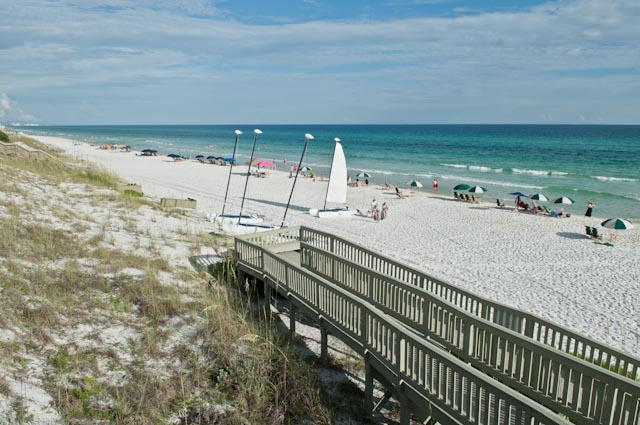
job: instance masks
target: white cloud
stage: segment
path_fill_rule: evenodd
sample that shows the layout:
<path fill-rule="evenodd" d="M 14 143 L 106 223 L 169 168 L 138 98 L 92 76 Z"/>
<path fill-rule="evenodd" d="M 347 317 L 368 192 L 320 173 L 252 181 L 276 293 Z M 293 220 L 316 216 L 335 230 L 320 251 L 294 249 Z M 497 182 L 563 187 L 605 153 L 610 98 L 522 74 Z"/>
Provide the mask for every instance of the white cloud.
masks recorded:
<path fill-rule="evenodd" d="M 278 122 L 334 119 L 331 110 L 338 100 L 343 108 L 361 108 L 338 118 L 377 122 L 381 117 L 391 121 L 536 121 L 543 114 L 553 115 L 555 122 L 576 121 L 578 116 L 602 116 L 607 120 L 633 121 L 640 117 L 638 70 L 640 66 L 640 8 L 635 0 L 584 0 L 555 2 L 518 12 L 482 13 L 454 17 L 420 18 L 384 21 L 317 21 L 277 25 L 258 25 L 239 22 L 212 2 L 177 0 L 160 2 L 124 0 L 50 1 L 33 0 L 9 4 L 0 33 L 1 90 L 41 99 L 39 109 L 53 120 L 65 120 L 65 115 L 82 117 L 79 100 L 89 96 L 97 115 L 92 120 L 117 120 L 112 116 L 100 118 L 100 110 L 111 114 L 116 107 L 105 102 L 128 102 L 120 106 L 124 117 L 145 113 L 132 104 L 150 99 L 148 115 L 166 121 L 198 116 L 202 93 L 208 93 L 227 108 L 222 114 L 214 103 L 206 116 L 220 116 L 235 122 L 248 120 L 249 106 L 224 96 L 250 97 L 257 86 L 266 98 L 282 100 L 265 115 Z M 185 106 L 178 110 L 169 102 L 161 106 L 167 92 L 183 97 Z M 301 93 L 313 95 L 318 106 L 303 105 Z M 45 110 L 54 97 L 63 100 L 53 114 Z"/>
<path fill-rule="evenodd" d="M 17 120 L 21 122 L 35 122 L 39 120 L 34 116 L 26 113 L 22 110 L 15 107 L 15 105 L 6 93 L 0 93 L 0 118 L 10 120 Z"/>

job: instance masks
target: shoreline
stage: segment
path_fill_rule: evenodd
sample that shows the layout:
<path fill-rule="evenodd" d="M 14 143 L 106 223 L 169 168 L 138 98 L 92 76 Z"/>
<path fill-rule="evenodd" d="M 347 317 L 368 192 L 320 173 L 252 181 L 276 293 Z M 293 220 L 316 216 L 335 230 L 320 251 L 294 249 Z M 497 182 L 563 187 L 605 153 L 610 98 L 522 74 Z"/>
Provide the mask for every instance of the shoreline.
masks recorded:
<path fill-rule="evenodd" d="M 640 314 L 634 302 L 640 295 L 640 251 L 640 233 L 637 228 L 617 234 L 613 247 L 598 245 L 584 236 L 586 225 L 598 227 L 607 239 L 613 231 L 599 227 L 602 218 L 577 216 L 561 219 L 495 208 L 495 203 L 472 204 L 455 201 L 451 194 L 416 191 L 408 199 L 398 199 L 394 194 L 375 185 L 348 189 L 349 207 L 367 210 L 372 198 L 389 203 L 389 218 L 378 223 L 360 217 L 324 219 L 310 217 L 305 210 L 322 206 L 327 183 L 299 177 L 287 219 L 287 225 L 305 225 L 334 233 L 413 265 L 437 277 L 501 303 L 533 313 L 630 353 L 640 353 Z M 229 168 L 189 161 L 174 162 L 165 157 L 137 157 L 134 152 L 126 153 L 106 151 L 69 139 L 49 136 L 29 135 L 39 141 L 61 149 L 66 153 L 98 164 L 128 181 L 141 184 L 144 193 L 156 197 L 194 198 L 198 200 L 198 213 L 204 217 L 207 212 L 220 212 Z M 250 178 L 244 212 L 263 214 L 266 222 L 280 224 L 291 185 L 287 171 L 271 171 L 271 175 L 263 179 Z M 243 166 L 233 172 L 227 210 L 236 213 L 244 186 Z"/>

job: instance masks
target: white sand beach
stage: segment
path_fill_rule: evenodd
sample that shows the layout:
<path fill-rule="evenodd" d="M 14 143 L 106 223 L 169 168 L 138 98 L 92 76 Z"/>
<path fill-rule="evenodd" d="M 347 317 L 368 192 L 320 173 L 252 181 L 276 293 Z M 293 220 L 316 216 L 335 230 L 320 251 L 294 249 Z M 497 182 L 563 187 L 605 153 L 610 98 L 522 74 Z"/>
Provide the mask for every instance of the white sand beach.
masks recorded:
<path fill-rule="evenodd" d="M 389 218 L 379 223 L 363 217 L 319 219 L 307 215 L 307 209 L 322 207 L 327 182 L 298 179 L 286 225 L 302 224 L 329 231 L 411 264 L 435 276 L 491 299 L 531 312 L 638 356 L 640 352 L 640 230 L 614 231 L 599 227 L 600 219 L 577 216 L 561 219 L 495 208 L 495 203 L 469 204 L 454 201 L 449 193 L 416 192 L 406 199 L 399 199 L 391 192 L 374 185 L 362 188 L 348 188 L 349 207 L 367 210 L 372 198 L 389 205 Z M 141 184 L 146 195 L 153 197 L 195 198 L 203 218 L 209 212 L 220 212 L 229 168 L 190 161 L 174 162 L 166 157 L 139 157 L 135 152 L 123 153 L 104 150 L 63 138 L 35 136 L 39 141 L 63 149 L 67 153 L 99 164 L 129 181 Z M 269 223 L 280 225 L 293 180 L 286 173 L 275 171 L 265 179 L 250 178 L 244 211 L 264 215 Z M 233 169 L 227 212 L 237 214 L 240 207 L 246 164 Z M 586 225 L 597 226 L 607 241 L 615 232 L 614 247 L 598 244 L 584 236 Z"/>

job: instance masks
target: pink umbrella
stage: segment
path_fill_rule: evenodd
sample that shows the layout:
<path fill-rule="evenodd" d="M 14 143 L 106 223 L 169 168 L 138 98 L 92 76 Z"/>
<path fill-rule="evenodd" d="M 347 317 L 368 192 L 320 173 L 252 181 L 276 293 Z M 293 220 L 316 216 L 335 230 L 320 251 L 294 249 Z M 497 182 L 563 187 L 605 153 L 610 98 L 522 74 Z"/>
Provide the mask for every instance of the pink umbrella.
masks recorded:
<path fill-rule="evenodd" d="M 265 160 L 258 163 L 258 167 L 264 168 L 271 167 L 275 167 L 276 165 L 274 162 L 266 160 Z"/>

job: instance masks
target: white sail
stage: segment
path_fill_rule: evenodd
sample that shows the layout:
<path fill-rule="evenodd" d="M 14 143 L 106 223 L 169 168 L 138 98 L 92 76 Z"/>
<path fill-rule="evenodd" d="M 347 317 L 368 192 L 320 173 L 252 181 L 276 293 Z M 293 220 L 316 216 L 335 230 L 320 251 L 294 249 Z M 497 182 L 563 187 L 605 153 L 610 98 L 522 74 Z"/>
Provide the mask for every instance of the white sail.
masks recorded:
<path fill-rule="evenodd" d="M 341 143 L 336 142 L 327 191 L 326 202 L 345 204 L 347 196 L 347 169 L 345 157 Z"/>

